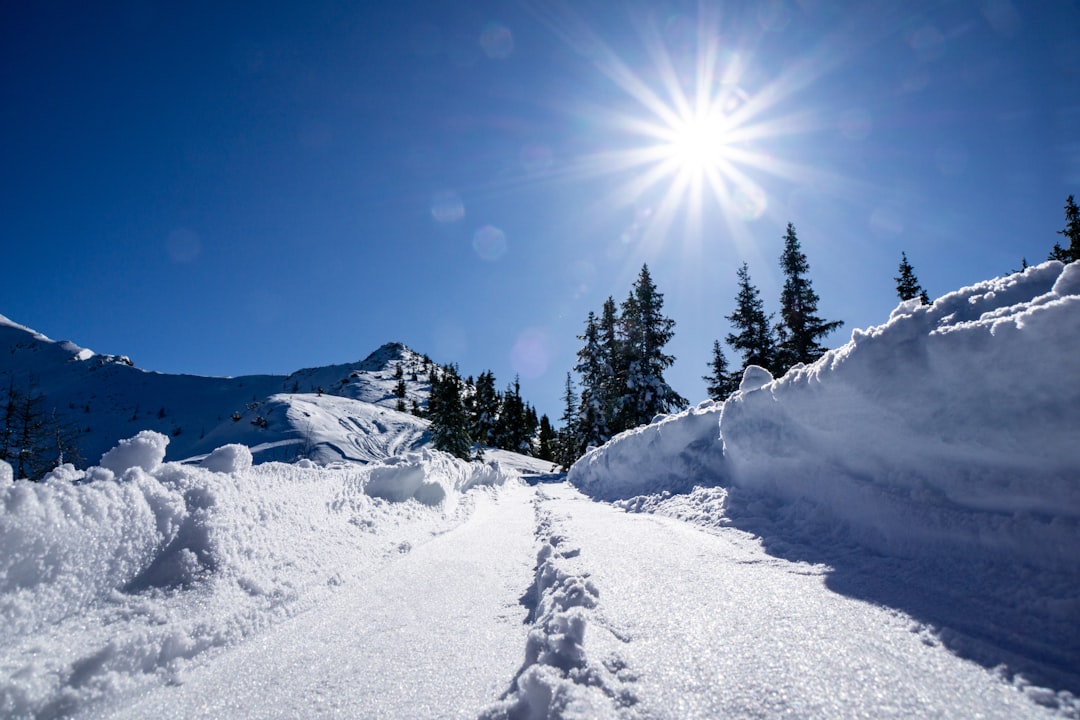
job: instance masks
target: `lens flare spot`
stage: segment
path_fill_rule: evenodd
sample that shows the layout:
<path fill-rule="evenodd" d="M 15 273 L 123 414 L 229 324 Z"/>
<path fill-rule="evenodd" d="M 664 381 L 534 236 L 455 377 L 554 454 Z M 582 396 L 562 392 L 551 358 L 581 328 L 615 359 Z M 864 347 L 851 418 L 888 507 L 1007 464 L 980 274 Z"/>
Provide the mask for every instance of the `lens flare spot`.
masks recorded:
<path fill-rule="evenodd" d="M 170 233 L 166 241 L 166 248 L 171 261 L 176 264 L 190 264 L 199 258 L 202 252 L 202 243 L 198 234 L 186 228 L 178 228 Z"/>
<path fill-rule="evenodd" d="M 872 232 L 880 238 L 887 239 L 898 236 L 903 230 L 904 226 L 900 214 L 895 210 L 889 207 L 879 207 L 872 212 L 869 221 L 869 226 Z"/>
<path fill-rule="evenodd" d="M 551 149 L 545 145 L 537 144 L 526 144 L 521 149 L 519 155 L 521 165 L 526 172 L 533 173 L 546 171 L 551 167 L 553 162 Z"/>
<path fill-rule="evenodd" d="M 538 328 L 528 328 L 519 335 L 510 352 L 509 360 L 515 372 L 525 378 L 536 378 L 544 375 L 550 364 L 552 354 L 550 336 L 545 330 Z"/>
<path fill-rule="evenodd" d="M 935 26 L 924 26 L 915 31 L 909 38 L 909 44 L 920 61 L 929 62 L 941 58 L 945 52 L 945 37 Z"/>
<path fill-rule="evenodd" d="M 735 187 L 732 193 L 732 204 L 739 216 L 748 221 L 760 219 L 767 209 L 768 203 L 766 194 L 762 188 L 753 183 L 745 183 Z"/>
<path fill-rule="evenodd" d="M 759 24 L 764 31 L 781 32 L 787 27 L 791 20 L 792 15 L 791 10 L 786 0 L 765 0 L 757 5 L 757 14 Z"/>
<path fill-rule="evenodd" d="M 867 110 L 860 108 L 852 108 L 842 113 L 837 121 L 837 127 L 843 136 L 852 141 L 862 141 L 868 137 L 872 129 L 872 117 Z"/>
<path fill-rule="evenodd" d="M 465 216 L 465 208 L 461 197 L 454 190 L 443 190 L 434 193 L 431 203 L 431 212 L 436 221 L 443 223 L 453 223 L 462 220 Z"/>
<path fill-rule="evenodd" d="M 968 153 L 962 146 L 958 145 L 949 144 L 940 146 L 935 153 L 935 162 L 940 173 L 945 176 L 957 176 L 963 173 L 966 168 L 968 161 Z"/>
<path fill-rule="evenodd" d="M 509 28 L 498 22 L 490 22 L 484 28 L 479 39 L 480 45 L 487 57 L 491 59 L 504 59 L 510 56 L 514 49 L 514 43 L 513 36 Z"/>
<path fill-rule="evenodd" d="M 490 225 L 485 225 L 476 230 L 473 237 L 473 249 L 481 259 L 491 262 L 499 260 L 505 253 L 507 249 L 507 240 L 504 232 L 498 228 Z"/>

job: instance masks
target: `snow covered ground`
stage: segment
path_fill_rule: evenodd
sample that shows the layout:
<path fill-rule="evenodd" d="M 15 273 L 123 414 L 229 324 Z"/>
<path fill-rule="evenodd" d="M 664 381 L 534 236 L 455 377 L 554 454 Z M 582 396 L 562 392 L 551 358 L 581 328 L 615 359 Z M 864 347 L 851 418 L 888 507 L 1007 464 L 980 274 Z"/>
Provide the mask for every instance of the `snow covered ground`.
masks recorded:
<path fill-rule="evenodd" d="M 248 444 L 229 443 L 191 463 L 165 462 L 168 437 L 158 432 L 133 433 L 86 472 L 63 467 L 41 484 L 18 480 L 0 463 L 0 715 L 7 717 L 463 717 L 504 718 L 917 717 L 1080 718 L 1080 456 L 1074 443 L 1080 420 L 1080 265 L 1047 264 L 941 297 L 931 306 L 901 305 L 884 326 L 854 333 L 852 342 L 776 381 L 750 372 L 741 390 L 724 404 L 708 403 L 620 435 L 573 466 L 567 483 L 552 482 L 549 464 L 494 451 L 486 463 L 464 463 L 426 448 L 406 416 L 357 398 L 285 392 L 272 421 L 308 418 L 323 439 L 318 461 L 254 463 Z M 53 352 L 57 346 L 37 339 L 29 353 Z"/>

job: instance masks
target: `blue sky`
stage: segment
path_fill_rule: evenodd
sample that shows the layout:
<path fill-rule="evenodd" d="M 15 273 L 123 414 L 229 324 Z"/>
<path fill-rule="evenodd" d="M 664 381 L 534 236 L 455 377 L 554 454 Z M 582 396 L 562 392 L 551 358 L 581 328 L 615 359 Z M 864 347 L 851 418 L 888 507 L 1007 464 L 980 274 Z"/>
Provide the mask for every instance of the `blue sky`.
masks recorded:
<path fill-rule="evenodd" d="M 846 321 L 830 345 L 843 344 L 853 328 L 883 323 L 896 302 L 893 278 L 903 249 L 932 296 L 1044 259 L 1062 225 L 1064 198 L 1080 192 L 1080 10 L 1075 2 L 950 1 L 897 3 L 780 0 L 714 3 L 497 2 L 303 3 L 6 3 L 0 11 L 0 221 L 4 237 L 0 313 L 57 339 L 70 339 L 100 352 L 126 354 L 147 370 L 219 375 L 274 373 L 360 359 L 385 341 L 398 340 L 472 375 L 491 368 L 502 386 L 519 372 L 525 397 L 555 420 L 565 373 L 573 366 L 585 317 L 610 295 L 622 300 L 646 261 L 676 324 L 670 384 L 694 403 L 705 398 L 703 376 L 714 339 L 727 334 L 738 265 L 745 261 L 771 312 L 777 309 L 781 239 L 788 221 L 797 226 L 825 318 Z"/>

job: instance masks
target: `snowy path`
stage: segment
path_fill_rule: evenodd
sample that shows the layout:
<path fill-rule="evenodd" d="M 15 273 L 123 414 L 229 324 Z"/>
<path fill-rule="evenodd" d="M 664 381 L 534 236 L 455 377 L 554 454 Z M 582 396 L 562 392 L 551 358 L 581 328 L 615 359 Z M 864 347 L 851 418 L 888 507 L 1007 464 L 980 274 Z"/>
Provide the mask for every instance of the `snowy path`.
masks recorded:
<path fill-rule="evenodd" d="M 893 717 L 1046 718 L 1053 714 L 982 667 L 955 656 L 904 614 L 839 594 L 825 586 L 826 568 L 770 557 L 753 536 L 736 529 L 708 532 L 668 517 L 633 514 L 590 500 L 565 483 L 531 488 L 516 483 L 480 496 L 467 522 L 386 563 L 361 586 L 342 588 L 328 603 L 190 668 L 180 684 L 86 711 L 96 717 L 136 718 L 287 717 L 530 719 L 534 718 Z"/>
<path fill-rule="evenodd" d="M 738 530 L 710 534 L 670 518 L 630 514 L 589 500 L 567 485 L 545 486 L 538 513 L 548 515 L 555 543 L 553 563 L 562 579 L 547 592 L 560 602 L 567 618 L 548 627 L 572 627 L 570 616 L 584 617 L 583 661 L 562 650 L 549 664 L 562 666 L 574 683 L 560 682 L 553 703 L 564 716 L 676 718 L 801 716 L 806 717 L 1046 717 L 1052 714 L 977 665 L 958 658 L 929 638 L 904 615 L 829 591 L 822 567 L 769 557 L 752 537 Z M 527 690 L 518 689 L 519 705 L 491 715 L 521 715 Z M 568 592 L 576 577 L 584 593 Z"/>
<path fill-rule="evenodd" d="M 329 604 L 295 618 L 189 672 L 180 686 L 162 688 L 115 713 L 113 717 L 146 718 L 243 717 L 474 718 L 481 708 L 504 691 L 520 664 L 527 630 L 525 609 L 518 600 L 531 582 L 535 554 L 533 490 L 515 483 L 501 489 L 497 496 L 481 495 L 470 518 L 462 525 L 419 546 L 384 566 L 361 587 L 342 589 Z"/>

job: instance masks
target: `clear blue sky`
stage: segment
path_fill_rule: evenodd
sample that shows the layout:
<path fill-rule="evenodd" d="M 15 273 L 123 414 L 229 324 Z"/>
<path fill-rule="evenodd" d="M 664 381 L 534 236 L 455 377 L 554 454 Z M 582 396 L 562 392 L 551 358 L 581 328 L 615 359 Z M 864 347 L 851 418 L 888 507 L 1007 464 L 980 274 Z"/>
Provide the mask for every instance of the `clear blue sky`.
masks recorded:
<path fill-rule="evenodd" d="M 556 420 L 564 374 L 572 367 L 585 317 L 609 295 L 624 299 L 642 263 L 647 262 L 677 324 L 669 382 L 694 403 L 705 398 L 703 375 L 713 340 L 727 334 L 738 265 L 745 260 L 771 311 L 777 310 L 781 237 L 788 221 L 796 225 L 825 317 L 847 322 L 830 344 L 843 344 L 853 328 L 883 323 L 896 301 L 893 279 L 903 249 L 932 296 L 1045 258 L 1063 224 L 1063 199 L 1080 191 L 1080 7 L 1073 1 L 830 2 L 821 0 L 704 3 L 502 2 L 89 3 L 5 2 L 0 10 L 0 226 L 4 235 L 0 313 L 53 337 L 131 357 L 143 369 L 218 375 L 274 373 L 359 359 L 384 342 L 396 339 L 472 375 L 490 368 L 503 386 L 519 371 L 525 397 Z"/>

